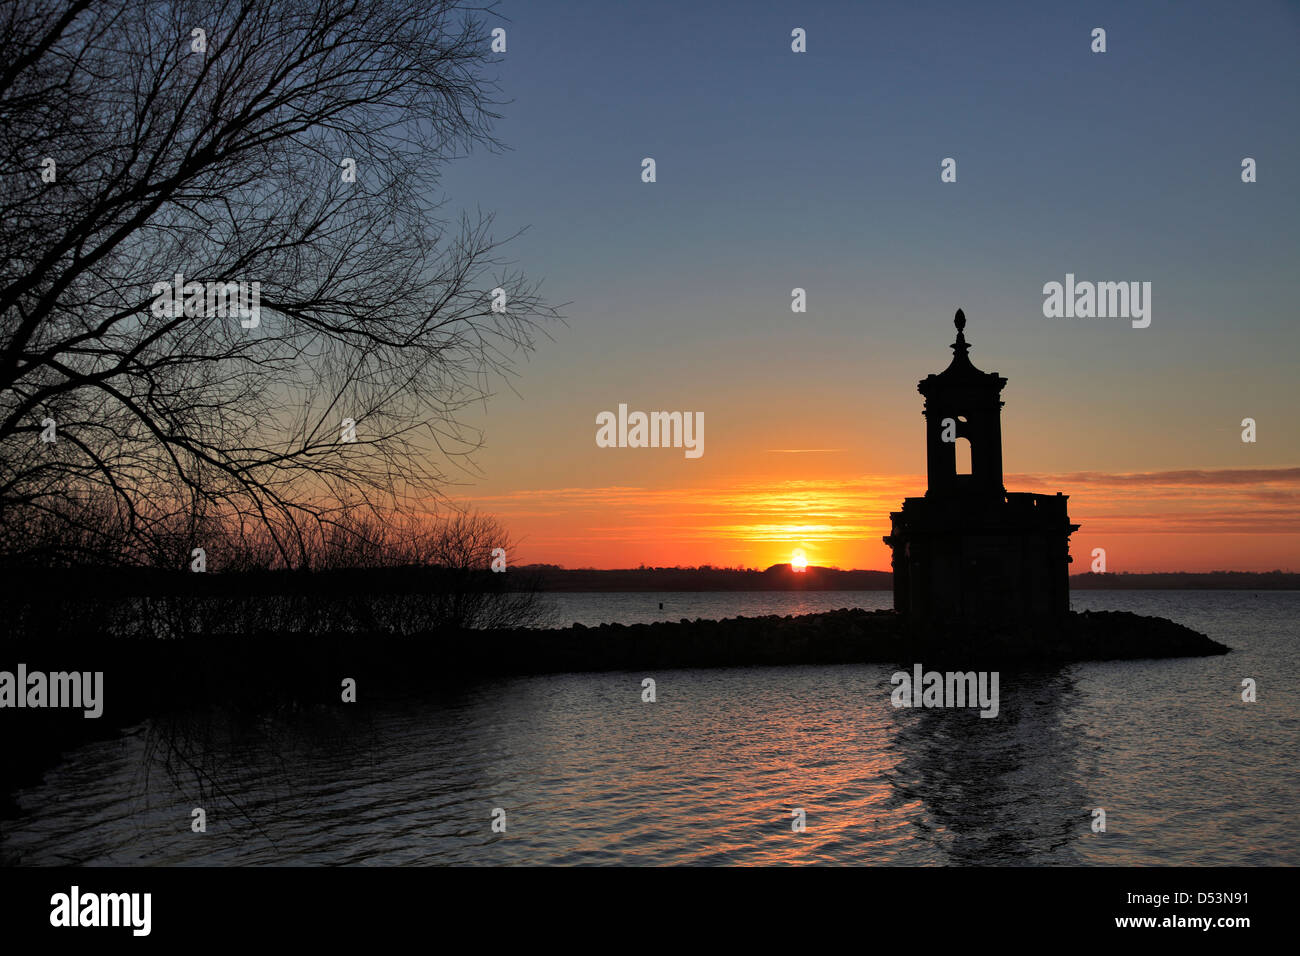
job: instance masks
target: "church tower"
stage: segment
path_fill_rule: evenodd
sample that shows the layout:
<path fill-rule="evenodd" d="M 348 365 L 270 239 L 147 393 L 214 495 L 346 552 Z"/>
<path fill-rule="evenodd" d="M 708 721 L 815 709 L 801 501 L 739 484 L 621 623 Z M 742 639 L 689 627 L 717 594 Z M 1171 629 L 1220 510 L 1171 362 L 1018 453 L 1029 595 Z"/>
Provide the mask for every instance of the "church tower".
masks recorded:
<path fill-rule="evenodd" d="M 979 371 L 970 361 L 964 312 L 957 310 L 953 359 L 947 368 L 920 381 L 917 389 L 924 397 L 928 487 L 924 497 L 905 499 L 902 510 L 891 514 L 892 532 L 882 540 L 892 548 L 894 607 L 915 625 L 929 630 L 1050 620 L 1068 614 L 1069 536 L 1079 527 L 1069 522 L 1064 494 L 1007 493 L 1003 484 L 1001 433 L 1001 394 L 1008 381 L 996 373 Z"/>

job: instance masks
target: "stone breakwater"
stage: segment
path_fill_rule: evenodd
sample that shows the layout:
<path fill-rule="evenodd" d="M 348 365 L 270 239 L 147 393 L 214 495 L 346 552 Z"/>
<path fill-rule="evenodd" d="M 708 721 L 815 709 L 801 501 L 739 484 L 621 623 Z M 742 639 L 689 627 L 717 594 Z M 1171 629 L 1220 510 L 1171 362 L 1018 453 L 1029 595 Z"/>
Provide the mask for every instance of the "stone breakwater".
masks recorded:
<path fill-rule="evenodd" d="M 1116 611 L 1071 613 L 1062 621 L 1002 630 L 912 633 L 895 612 L 845 609 L 801 616 L 773 616 L 588 627 L 580 625 L 555 630 L 501 632 L 465 651 L 461 661 L 467 668 L 531 673 L 577 670 L 633 670 L 651 667 L 705 667 L 856 663 L 894 663 L 918 658 L 973 664 L 1047 664 L 1079 661 L 1204 656 L 1229 653 L 1229 648 L 1196 631 L 1166 619 Z"/>

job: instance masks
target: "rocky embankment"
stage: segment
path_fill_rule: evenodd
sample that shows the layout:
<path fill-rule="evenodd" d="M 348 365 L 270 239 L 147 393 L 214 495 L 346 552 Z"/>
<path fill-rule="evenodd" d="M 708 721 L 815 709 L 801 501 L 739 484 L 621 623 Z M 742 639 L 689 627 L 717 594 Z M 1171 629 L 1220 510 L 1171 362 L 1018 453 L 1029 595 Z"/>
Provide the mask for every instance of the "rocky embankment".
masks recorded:
<path fill-rule="evenodd" d="M 772 616 L 627 625 L 612 624 L 541 631 L 517 631 L 494 634 L 489 641 L 462 649 L 460 664 L 470 669 L 535 673 L 577 670 L 632 670 L 653 667 L 702 667 L 849 663 L 903 663 L 927 654 L 926 661 L 987 665 L 1202 656 L 1228 653 L 1229 648 L 1194 630 L 1168 620 L 1115 611 L 1071 613 L 1063 622 L 1000 630 L 939 632 L 927 635 L 912 634 L 895 612 L 848 609 L 798 616 Z"/>

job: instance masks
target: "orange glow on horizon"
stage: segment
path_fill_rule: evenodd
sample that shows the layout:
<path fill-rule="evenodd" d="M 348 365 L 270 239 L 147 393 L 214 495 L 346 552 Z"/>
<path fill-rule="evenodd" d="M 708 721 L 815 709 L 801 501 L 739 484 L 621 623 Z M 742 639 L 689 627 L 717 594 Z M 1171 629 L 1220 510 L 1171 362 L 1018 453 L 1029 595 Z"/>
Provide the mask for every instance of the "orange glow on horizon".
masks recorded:
<path fill-rule="evenodd" d="M 504 494 L 476 496 L 465 503 L 497 517 L 517 544 L 517 563 L 548 563 L 570 568 L 696 567 L 700 566 L 764 568 L 792 561 L 792 541 L 819 566 L 888 571 L 891 557 L 881 538 L 890 532 L 890 516 L 908 496 L 925 494 L 924 475 L 861 474 L 784 480 L 763 476 L 720 479 L 691 487 L 619 486 L 515 490 Z M 1093 547 L 1105 547 L 1111 572 L 1300 569 L 1300 468 L 1194 470 L 1131 474 L 1083 473 L 1006 475 L 1007 490 L 1068 494 L 1070 519 L 1083 527 L 1071 537 L 1072 573 L 1086 572 Z"/>

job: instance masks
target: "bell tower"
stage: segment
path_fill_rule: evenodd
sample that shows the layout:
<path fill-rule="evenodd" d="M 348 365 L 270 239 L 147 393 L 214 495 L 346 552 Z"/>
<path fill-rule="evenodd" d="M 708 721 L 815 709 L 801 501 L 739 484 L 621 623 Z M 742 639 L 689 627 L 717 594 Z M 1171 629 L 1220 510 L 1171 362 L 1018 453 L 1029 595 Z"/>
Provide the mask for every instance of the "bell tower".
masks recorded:
<path fill-rule="evenodd" d="M 1001 392 L 1008 381 L 996 373 L 985 373 L 972 365 L 964 332 L 966 321 L 963 310 L 958 309 L 954 319 L 957 332 L 952 361 L 943 372 L 930 375 L 918 384 L 918 390 L 925 398 L 928 497 L 962 496 L 991 497 L 1003 494 L 1001 431 Z M 966 475 L 957 471 L 957 452 L 960 442 L 968 442 L 970 470 Z"/>

